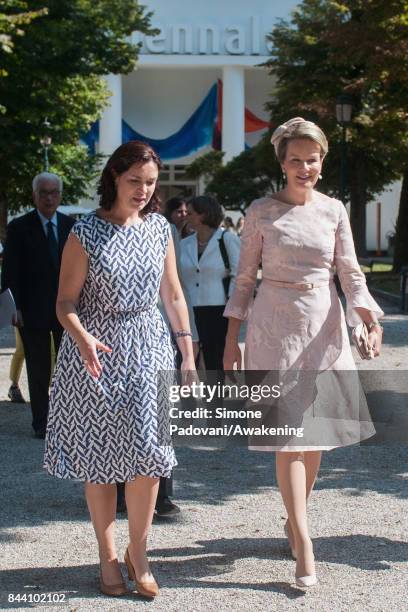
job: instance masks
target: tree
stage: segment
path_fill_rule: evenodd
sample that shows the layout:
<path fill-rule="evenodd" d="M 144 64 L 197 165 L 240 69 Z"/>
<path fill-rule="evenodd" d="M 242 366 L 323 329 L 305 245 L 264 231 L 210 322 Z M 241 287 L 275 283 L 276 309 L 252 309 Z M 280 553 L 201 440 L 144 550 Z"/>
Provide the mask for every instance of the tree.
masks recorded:
<path fill-rule="evenodd" d="M 351 206 L 351 222 L 358 255 L 365 255 L 366 204 L 388 184 L 399 178 L 408 152 L 407 123 L 408 116 L 404 104 L 407 93 L 408 66 L 406 62 L 408 22 L 408 2 L 401 0 L 345 0 L 338 2 L 327 0 L 304 0 L 293 13 L 290 22 L 280 21 L 270 36 L 273 48 L 268 66 L 277 80 L 277 91 L 268 106 L 274 123 L 299 115 L 317 122 L 329 137 L 330 153 L 325 163 L 322 187 L 334 196 L 339 196 L 339 179 L 341 132 L 335 118 L 336 97 L 343 92 L 352 94 L 354 102 L 352 123 L 348 131 L 348 195 Z"/>
<path fill-rule="evenodd" d="M 224 207 L 231 210 L 235 209 L 242 210 L 248 206 L 251 201 L 267 194 L 272 193 L 281 187 L 282 177 L 279 164 L 273 158 L 273 149 L 267 136 L 256 146 L 241 153 L 223 167 L 222 162 L 223 152 L 213 151 L 196 159 L 186 170 L 188 176 L 193 179 L 202 178 L 206 181 L 206 193 L 214 194 Z"/>
<path fill-rule="evenodd" d="M 0 54 L 13 52 L 14 42 L 15 37 L 24 35 L 24 30 L 22 26 L 26 26 L 34 19 L 39 16 L 47 13 L 46 9 L 42 9 L 38 11 L 27 11 L 27 3 L 20 0 L 8 0 L 5 2 L 0 0 Z M 21 11 L 17 13 L 12 13 L 13 9 Z M 0 75 L 3 76 L 7 75 L 1 70 Z M 4 12 L 5 7 L 8 12 Z"/>
<path fill-rule="evenodd" d="M 110 73 L 127 74 L 135 68 L 139 47 L 129 42 L 128 37 L 136 30 L 146 33 L 156 33 L 150 26 L 151 15 L 135 0 L 30 0 L 24 3 L 14 3 L 13 13 L 21 16 L 26 8 L 35 13 L 44 9 L 29 25 L 24 35 L 13 41 L 12 53 L 1 55 L 2 67 L 7 76 L 0 80 L 0 101 L 7 111 L 0 117 L 0 227 L 4 229 L 8 210 L 16 210 L 31 203 L 31 182 L 33 175 L 42 170 L 42 152 L 40 143 L 41 127 L 46 117 L 51 123 L 53 144 L 50 150 L 50 169 L 63 176 L 65 200 L 73 203 L 86 193 L 98 167 L 98 158 L 89 156 L 86 147 L 79 144 L 79 133 L 88 131 L 93 122 L 100 117 L 109 97 L 103 75 Z M 8 3 L 4 15 L 11 17 L 11 9 Z M 21 12 L 15 10 L 17 5 Z"/>
<path fill-rule="evenodd" d="M 185 171 L 187 178 L 194 180 L 203 179 L 208 184 L 214 176 L 222 167 L 222 163 L 224 155 L 224 152 L 217 150 L 212 150 L 196 158 L 191 164 L 187 166 Z"/>
<path fill-rule="evenodd" d="M 7 77 L 7 71 L 3 68 L 2 55 L 13 52 L 14 44 L 14 39 L 18 36 L 22 36 L 25 32 L 22 26 L 26 26 L 34 19 L 39 16 L 46 14 L 46 9 L 35 11 L 28 11 L 17 13 L 7 13 L 2 12 L 6 6 L 9 11 L 18 9 L 22 10 L 27 8 L 26 3 L 19 0 L 8 0 L 7 3 L 0 1 L 0 77 Z M 0 105 L 0 113 L 4 113 L 6 110 L 4 106 Z"/>
<path fill-rule="evenodd" d="M 400 272 L 403 266 L 408 266 L 408 166 L 404 172 L 403 176 L 398 215 L 397 219 L 395 239 L 394 259 L 393 272 Z"/>
<path fill-rule="evenodd" d="M 347 50 L 347 56 L 351 59 L 351 52 L 357 49 L 366 62 L 366 80 L 378 86 L 376 94 L 378 98 L 378 107 L 380 112 L 388 116 L 388 126 L 391 133 L 395 128 L 395 118 L 400 127 L 402 123 L 402 132 L 397 128 L 397 134 L 401 140 L 399 149 L 396 153 L 396 165 L 403 176 L 399 210 L 396 227 L 394 265 L 394 271 L 399 271 L 403 264 L 408 264 L 408 165 L 407 161 L 408 137 L 407 121 L 408 117 L 406 102 L 408 94 L 408 73 L 406 60 L 408 55 L 408 2 L 404 1 L 396 2 L 373 2 L 371 26 L 367 31 L 363 40 L 358 40 L 361 33 L 358 27 L 350 23 L 348 27 L 347 38 L 343 41 Z M 389 132 L 381 135 L 386 141 L 389 137 Z"/>

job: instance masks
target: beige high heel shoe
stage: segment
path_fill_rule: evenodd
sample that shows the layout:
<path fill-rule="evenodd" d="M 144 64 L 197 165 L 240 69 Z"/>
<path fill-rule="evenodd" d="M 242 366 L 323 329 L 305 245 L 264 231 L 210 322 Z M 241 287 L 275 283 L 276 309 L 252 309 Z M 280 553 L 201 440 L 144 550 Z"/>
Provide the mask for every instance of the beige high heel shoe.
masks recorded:
<path fill-rule="evenodd" d="M 296 577 L 296 585 L 301 588 L 308 588 L 313 586 L 317 584 L 318 580 L 316 574 L 311 574 L 313 575 L 309 575 L 302 577 Z"/>
<path fill-rule="evenodd" d="M 306 575 L 301 577 L 295 576 L 296 585 L 301 588 L 308 588 L 313 586 L 317 584 L 318 580 L 316 574 L 317 573 L 314 573 L 310 575 Z M 314 560 L 314 554 L 313 556 L 313 562 Z"/>
<path fill-rule="evenodd" d="M 100 591 L 105 595 L 109 596 L 118 597 L 129 593 L 129 592 L 124 581 L 113 585 L 107 585 L 103 580 L 102 569 L 100 565 Z"/>
<path fill-rule="evenodd" d="M 127 568 L 129 580 L 135 581 L 136 588 L 139 594 L 146 597 L 151 598 L 155 598 L 159 593 L 158 583 L 154 580 L 152 582 L 144 581 L 137 581 L 134 567 L 130 559 L 128 548 L 127 548 L 124 559 Z"/>

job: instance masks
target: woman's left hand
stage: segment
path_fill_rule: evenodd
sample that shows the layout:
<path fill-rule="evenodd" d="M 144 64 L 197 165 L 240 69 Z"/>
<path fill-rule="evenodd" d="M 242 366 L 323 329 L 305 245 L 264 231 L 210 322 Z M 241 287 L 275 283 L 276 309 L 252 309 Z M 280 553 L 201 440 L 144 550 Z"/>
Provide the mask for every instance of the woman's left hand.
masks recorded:
<path fill-rule="evenodd" d="M 368 335 L 368 342 L 373 351 L 373 356 L 377 358 L 380 354 L 382 342 L 383 331 L 380 326 L 374 326 Z"/>

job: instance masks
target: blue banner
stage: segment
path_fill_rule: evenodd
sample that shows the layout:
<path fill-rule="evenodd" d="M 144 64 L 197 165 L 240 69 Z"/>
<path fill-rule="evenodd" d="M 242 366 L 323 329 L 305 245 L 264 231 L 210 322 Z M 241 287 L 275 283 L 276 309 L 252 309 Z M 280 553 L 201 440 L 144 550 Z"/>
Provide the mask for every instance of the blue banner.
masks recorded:
<path fill-rule="evenodd" d="M 89 131 L 86 134 L 82 133 L 80 135 L 80 141 L 87 145 L 88 149 L 90 155 L 95 155 L 96 151 L 96 143 L 99 142 L 99 121 L 96 121 L 91 127 Z"/>
<path fill-rule="evenodd" d="M 218 101 L 217 82 L 211 88 L 203 101 L 183 126 L 175 134 L 163 139 L 153 139 L 135 131 L 122 119 L 122 142 L 124 143 L 130 140 L 140 140 L 148 143 L 158 153 L 162 160 L 176 159 L 188 156 L 197 151 L 210 145 L 219 150 L 221 137 L 219 132 L 218 142 L 214 141 L 217 134 Z M 96 151 L 96 145 L 99 141 L 99 120 L 93 124 L 88 132 L 80 134 L 80 140 L 87 145 L 90 155 L 94 155 Z M 251 148 L 246 144 L 245 149 Z"/>
<path fill-rule="evenodd" d="M 213 134 L 218 111 L 217 88 L 217 84 L 214 84 L 203 101 L 186 123 L 174 134 L 164 139 L 153 139 L 146 136 L 135 131 L 124 121 L 122 121 L 122 143 L 127 142 L 130 140 L 140 140 L 146 142 L 158 153 L 162 160 L 174 159 L 187 156 L 195 152 L 200 149 L 212 144 Z"/>

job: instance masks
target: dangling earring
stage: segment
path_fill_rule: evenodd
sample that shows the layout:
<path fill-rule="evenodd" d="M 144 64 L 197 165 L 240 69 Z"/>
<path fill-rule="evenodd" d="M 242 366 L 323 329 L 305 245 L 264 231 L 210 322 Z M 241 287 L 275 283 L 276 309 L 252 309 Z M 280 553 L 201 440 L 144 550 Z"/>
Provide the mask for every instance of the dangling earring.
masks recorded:
<path fill-rule="evenodd" d="M 286 175 L 285 171 L 282 169 L 282 173 L 283 179 L 285 182 L 287 178 Z"/>
<path fill-rule="evenodd" d="M 319 174 L 319 177 L 318 177 L 320 181 L 323 177 L 322 174 Z"/>

